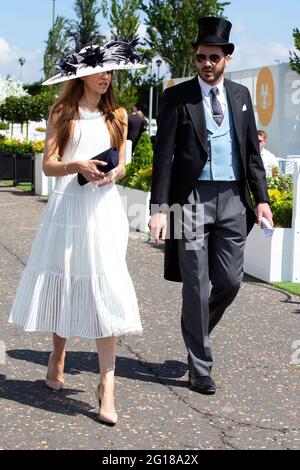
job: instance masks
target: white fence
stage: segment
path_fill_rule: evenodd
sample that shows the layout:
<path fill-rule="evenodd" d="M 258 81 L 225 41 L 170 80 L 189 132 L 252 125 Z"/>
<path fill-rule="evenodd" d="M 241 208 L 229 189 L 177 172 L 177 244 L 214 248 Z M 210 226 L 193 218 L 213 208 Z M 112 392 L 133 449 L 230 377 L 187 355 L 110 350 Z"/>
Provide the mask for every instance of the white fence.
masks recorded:
<path fill-rule="evenodd" d="M 281 175 L 293 175 L 295 170 L 295 163 L 296 163 L 300 162 L 300 155 L 289 155 L 285 158 L 277 158 Z"/>
<path fill-rule="evenodd" d="M 293 213 L 292 226 L 293 236 L 291 254 L 291 280 L 294 282 L 300 282 L 300 161 L 294 164 L 295 169 L 294 176 L 294 196 Z"/>
<path fill-rule="evenodd" d="M 268 282 L 281 282 L 285 281 L 296 282 L 300 282 L 300 159 L 293 159 L 292 164 L 294 166 L 288 168 L 288 174 L 293 174 L 294 182 L 294 198 L 292 224 L 292 228 L 275 228 L 272 238 L 265 238 L 262 230 L 256 225 L 249 235 L 246 243 L 244 268 L 245 272 L 253 276 Z"/>
<path fill-rule="evenodd" d="M 46 196 L 50 195 L 54 188 L 55 184 L 55 177 L 49 177 L 45 176 L 42 170 L 43 154 L 36 154 L 35 157 L 35 167 L 34 171 L 35 175 L 34 174 L 35 180 L 35 194 L 42 196 Z"/>

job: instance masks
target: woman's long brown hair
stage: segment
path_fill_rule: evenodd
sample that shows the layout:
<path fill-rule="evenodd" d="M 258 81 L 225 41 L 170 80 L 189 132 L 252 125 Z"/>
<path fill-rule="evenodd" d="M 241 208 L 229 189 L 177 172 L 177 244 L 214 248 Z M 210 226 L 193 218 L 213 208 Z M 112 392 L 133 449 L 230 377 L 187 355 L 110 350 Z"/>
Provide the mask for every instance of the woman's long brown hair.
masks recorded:
<path fill-rule="evenodd" d="M 66 82 L 62 93 L 51 109 L 49 118 L 52 118 L 57 132 L 57 138 L 55 144 L 59 150 L 59 156 L 62 156 L 73 131 L 74 120 L 80 118 L 79 114 L 78 103 L 84 92 L 84 85 L 82 80 L 78 79 L 74 79 Z M 111 138 L 111 143 L 113 147 L 119 149 L 124 140 L 124 127 L 126 124 L 122 118 L 122 114 L 116 100 L 112 85 L 111 82 L 108 89 L 99 102 L 99 109 L 105 116 L 106 122 Z"/>

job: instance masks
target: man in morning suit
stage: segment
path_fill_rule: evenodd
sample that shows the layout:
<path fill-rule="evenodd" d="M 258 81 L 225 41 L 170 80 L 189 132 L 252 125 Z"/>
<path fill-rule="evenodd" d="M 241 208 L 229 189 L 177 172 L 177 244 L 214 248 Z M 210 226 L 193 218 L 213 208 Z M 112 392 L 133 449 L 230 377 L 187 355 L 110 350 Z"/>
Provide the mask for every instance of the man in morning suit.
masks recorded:
<path fill-rule="evenodd" d="M 220 320 L 226 308 L 232 303 L 238 292 L 243 278 L 243 262 L 246 237 L 256 221 L 261 226 L 262 215 L 273 225 L 266 182 L 266 177 L 259 149 L 255 119 L 250 95 L 247 88 L 224 78 L 224 72 L 235 46 L 229 42 L 231 23 L 223 18 L 203 17 L 198 20 L 198 38 L 192 43 L 198 75 L 192 79 L 165 90 L 158 120 L 158 129 L 154 157 L 151 198 L 151 219 L 149 223 L 153 239 L 158 243 L 161 236 L 166 239 L 165 250 L 165 279 L 183 283 L 182 298 L 182 332 L 188 355 L 189 379 L 192 390 L 204 394 L 215 394 L 216 387 L 211 375 L 213 361 L 210 344 L 209 335 Z M 169 206 L 179 206 L 182 211 L 179 219 Z M 255 214 L 251 201 L 250 190 L 257 205 Z"/>

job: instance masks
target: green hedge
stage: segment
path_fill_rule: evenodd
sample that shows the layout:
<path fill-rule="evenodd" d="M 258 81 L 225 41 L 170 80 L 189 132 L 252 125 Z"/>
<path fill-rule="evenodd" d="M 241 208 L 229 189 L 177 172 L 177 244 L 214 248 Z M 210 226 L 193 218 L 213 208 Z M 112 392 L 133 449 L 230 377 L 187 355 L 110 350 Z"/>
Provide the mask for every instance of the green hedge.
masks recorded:
<path fill-rule="evenodd" d="M 278 170 L 274 168 L 272 177 L 267 179 L 267 183 L 269 192 L 271 211 L 272 209 L 274 223 L 276 227 L 280 227 L 289 228 L 291 227 L 293 207 L 293 177 L 289 175 L 285 176 L 280 176 Z"/>
<path fill-rule="evenodd" d="M 47 119 L 50 108 L 54 101 L 54 96 L 49 92 L 44 92 L 39 95 L 31 96 L 13 97 L 13 96 L 6 98 L 5 102 L 0 107 L 0 119 L 4 121 L 15 123 L 23 123 L 31 121 L 40 121 L 43 119 Z"/>
<path fill-rule="evenodd" d="M 43 153 L 44 149 L 44 141 L 41 140 L 35 141 L 26 140 L 22 141 L 15 139 L 10 139 L 4 138 L 0 140 L 0 152 L 11 153 L 27 154 L 32 153 Z"/>
<path fill-rule="evenodd" d="M 126 166 L 126 176 L 118 183 L 122 185 L 130 187 L 135 189 L 139 189 L 145 191 L 150 191 L 151 185 L 153 154 L 152 144 L 149 136 L 147 133 L 143 133 L 135 149 L 134 155 L 131 163 Z"/>
<path fill-rule="evenodd" d="M 0 122 L 0 130 L 8 130 L 9 128 L 9 124 L 5 122 Z"/>

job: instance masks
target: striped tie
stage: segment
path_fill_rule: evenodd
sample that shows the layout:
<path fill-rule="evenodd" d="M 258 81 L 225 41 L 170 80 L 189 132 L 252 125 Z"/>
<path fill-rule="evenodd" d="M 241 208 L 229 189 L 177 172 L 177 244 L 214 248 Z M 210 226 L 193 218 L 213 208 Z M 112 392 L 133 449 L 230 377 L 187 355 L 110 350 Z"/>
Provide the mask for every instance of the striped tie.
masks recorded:
<path fill-rule="evenodd" d="M 212 87 L 210 91 L 211 97 L 211 102 L 213 118 L 214 120 L 217 124 L 219 126 L 221 125 L 224 118 L 224 116 L 221 105 L 218 99 L 217 100 L 217 95 L 219 91 L 217 87 Z"/>

